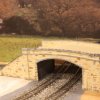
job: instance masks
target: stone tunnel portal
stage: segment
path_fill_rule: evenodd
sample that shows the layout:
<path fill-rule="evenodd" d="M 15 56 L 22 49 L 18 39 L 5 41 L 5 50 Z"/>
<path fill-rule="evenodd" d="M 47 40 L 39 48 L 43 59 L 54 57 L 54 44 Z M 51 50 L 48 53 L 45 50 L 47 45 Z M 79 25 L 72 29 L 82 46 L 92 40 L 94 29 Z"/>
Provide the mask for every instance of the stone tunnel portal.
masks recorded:
<path fill-rule="evenodd" d="M 61 73 L 63 74 L 64 73 L 68 74 L 67 73 L 75 74 L 77 71 L 77 70 L 81 70 L 80 71 L 82 77 L 82 68 L 81 68 L 78 66 L 70 62 L 64 60 L 54 59 L 46 59 L 48 60 L 43 60 L 37 63 L 38 75 L 39 80 L 40 80 L 44 78 L 50 74 L 52 73 L 56 74 Z"/>

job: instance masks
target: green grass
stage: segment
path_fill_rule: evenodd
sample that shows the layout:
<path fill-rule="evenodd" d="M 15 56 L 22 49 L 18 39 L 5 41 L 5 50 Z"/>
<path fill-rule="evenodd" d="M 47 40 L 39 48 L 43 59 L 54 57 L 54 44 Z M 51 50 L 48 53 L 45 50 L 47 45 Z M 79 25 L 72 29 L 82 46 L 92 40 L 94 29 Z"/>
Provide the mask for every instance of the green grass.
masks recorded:
<path fill-rule="evenodd" d="M 100 39 L 85 38 L 67 38 L 51 37 L 47 38 L 49 37 L 42 37 L 36 36 L 38 37 L 34 36 L 36 37 L 32 36 L 1 36 L 0 34 L 0 62 L 9 62 L 16 58 L 17 56 L 21 55 L 22 49 L 23 48 L 33 48 L 38 46 L 41 45 L 41 39 L 46 40 L 61 40 L 59 39 L 64 40 L 73 40 L 78 41 L 93 42 L 97 42 L 99 41 L 100 43 Z"/>
<path fill-rule="evenodd" d="M 9 62 L 16 58 L 17 56 L 21 55 L 21 51 L 22 53 L 21 49 L 24 48 L 33 48 L 38 46 L 41 45 L 41 39 L 36 37 L 31 37 L 33 38 L 29 37 L 11 37 L 7 36 L 9 37 L 4 37 L 0 36 L 0 62 Z"/>

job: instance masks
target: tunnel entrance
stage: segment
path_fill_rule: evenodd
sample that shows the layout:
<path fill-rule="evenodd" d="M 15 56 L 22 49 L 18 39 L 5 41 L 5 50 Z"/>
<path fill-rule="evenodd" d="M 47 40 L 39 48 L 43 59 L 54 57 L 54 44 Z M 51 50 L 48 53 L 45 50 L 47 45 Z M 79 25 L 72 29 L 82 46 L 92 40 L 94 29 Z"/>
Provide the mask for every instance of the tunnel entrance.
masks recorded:
<path fill-rule="evenodd" d="M 61 73 L 75 74 L 78 69 L 79 69 L 81 74 L 82 74 L 82 69 L 78 66 L 74 64 L 63 60 L 53 59 L 47 59 L 49 60 L 44 60 L 37 63 L 38 75 L 39 80 L 41 80 L 47 76 L 52 73 L 56 74 Z"/>
<path fill-rule="evenodd" d="M 56 100 L 67 93 L 67 98 L 71 95 L 79 93 L 81 94 L 83 93 L 82 88 L 82 69 L 78 66 L 70 62 L 62 60 L 54 59 L 47 59 L 49 60 L 44 60 L 37 63 L 38 71 L 38 76 L 39 80 L 40 80 L 42 81 L 38 81 L 41 83 L 39 88 L 39 86 L 38 85 L 39 91 L 38 91 L 39 93 L 41 89 L 42 90 L 48 88 L 47 91 L 51 90 L 51 95 L 49 91 L 49 96 L 48 96 L 43 100 Z M 70 95 L 68 96 L 68 92 Z M 42 78 L 43 80 L 41 80 Z"/>
<path fill-rule="evenodd" d="M 55 67 L 54 60 L 52 59 L 48 60 L 45 60 L 38 63 L 37 62 L 38 72 L 38 76 L 39 80 L 43 79 L 44 77 L 53 72 Z"/>

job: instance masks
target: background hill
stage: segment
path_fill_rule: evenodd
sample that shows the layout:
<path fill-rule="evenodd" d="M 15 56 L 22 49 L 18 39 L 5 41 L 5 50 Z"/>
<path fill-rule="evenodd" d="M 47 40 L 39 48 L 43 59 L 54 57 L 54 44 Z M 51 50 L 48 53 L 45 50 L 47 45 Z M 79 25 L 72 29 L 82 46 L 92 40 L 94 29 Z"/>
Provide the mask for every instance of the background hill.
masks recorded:
<path fill-rule="evenodd" d="M 6 34 L 10 34 L 29 35 L 36 35 L 51 36 L 78 37 L 96 38 L 100 38 L 100 0 L 0 0 L 0 19 L 1 17 L 4 21 L 3 25 L 1 26 L 4 27 L 0 31 L 1 34 L 6 33 Z"/>

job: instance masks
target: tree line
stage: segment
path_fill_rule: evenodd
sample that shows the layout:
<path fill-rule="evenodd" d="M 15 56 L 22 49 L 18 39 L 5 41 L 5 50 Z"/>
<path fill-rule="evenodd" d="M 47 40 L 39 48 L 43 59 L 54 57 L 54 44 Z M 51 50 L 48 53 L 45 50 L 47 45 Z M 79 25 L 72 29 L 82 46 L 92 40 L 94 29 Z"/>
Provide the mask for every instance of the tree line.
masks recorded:
<path fill-rule="evenodd" d="M 50 36 L 57 36 L 76 37 L 91 37 L 100 38 L 100 1 L 98 0 L 1 0 L 0 3 L 0 18 L 3 18 L 4 20 L 4 29 L 5 33 L 13 33 L 13 32 L 17 34 L 37 35 Z"/>

